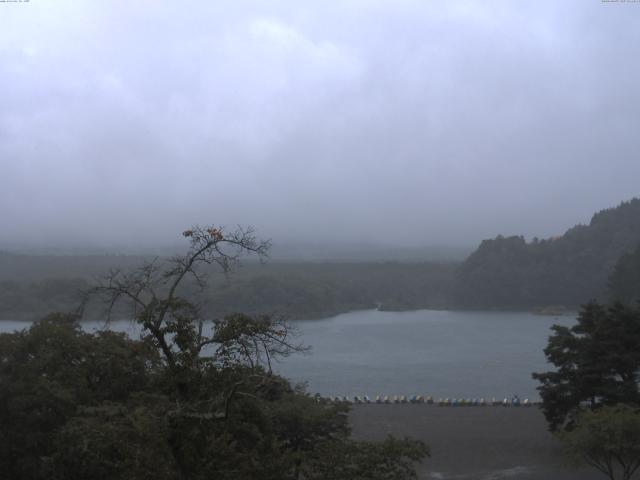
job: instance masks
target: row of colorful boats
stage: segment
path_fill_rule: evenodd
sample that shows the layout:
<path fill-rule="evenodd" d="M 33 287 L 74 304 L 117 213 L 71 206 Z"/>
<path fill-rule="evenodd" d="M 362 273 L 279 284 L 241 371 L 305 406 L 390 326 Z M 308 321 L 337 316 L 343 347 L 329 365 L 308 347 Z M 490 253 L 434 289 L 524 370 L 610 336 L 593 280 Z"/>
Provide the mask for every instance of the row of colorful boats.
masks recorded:
<path fill-rule="evenodd" d="M 372 400 L 370 397 L 366 396 L 354 396 L 353 398 L 346 396 L 341 396 L 329 397 L 328 400 L 335 403 L 366 404 L 370 403 L 383 404 L 403 404 L 410 403 L 417 404 L 421 403 L 430 404 L 436 404 L 440 406 L 481 406 L 528 407 L 534 404 L 526 397 L 523 401 L 516 395 L 510 398 L 505 397 L 502 400 L 494 398 L 490 399 L 480 398 L 439 398 L 436 400 L 430 396 L 413 395 L 411 396 L 398 395 L 390 396 L 377 396 Z"/>

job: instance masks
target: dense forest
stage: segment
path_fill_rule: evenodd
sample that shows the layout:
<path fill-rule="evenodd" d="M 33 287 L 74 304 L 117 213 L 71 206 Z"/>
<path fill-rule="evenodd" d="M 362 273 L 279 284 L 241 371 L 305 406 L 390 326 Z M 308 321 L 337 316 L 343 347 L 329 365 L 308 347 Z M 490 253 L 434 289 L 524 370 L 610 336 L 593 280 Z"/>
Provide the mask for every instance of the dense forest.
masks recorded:
<path fill-rule="evenodd" d="M 554 306 L 574 308 L 588 300 L 608 298 L 608 278 L 616 269 L 611 281 L 612 294 L 626 301 L 634 295 L 640 280 L 633 277 L 640 253 L 631 254 L 640 244 L 640 199 L 633 199 L 616 207 L 596 213 L 588 225 L 577 225 L 558 238 L 525 240 L 523 236 L 499 237 L 485 241 L 463 262 L 437 260 L 400 262 L 346 261 L 323 262 L 274 260 L 266 263 L 248 263 L 228 278 L 209 270 L 209 284 L 203 296 L 195 283 L 185 283 L 183 295 L 190 299 L 205 299 L 201 309 L 208 317 L 219 317 L 238 311 L 254 314 L 266 312 L 294 319 L 316 318 L 359 309 L 405 310 L 427 308 L 533 309 Z M 80 293 L 97 277 L 113 269 L 127 269 L 153 257 L 136 255 L 27 255 L 0 252 L 0 319 L 35 319 L 54 311 L 73 311 L 80 303 Z M 87 314 L 99 317 L 103 312 L 94 311 Z"/>
<path fill-rule="evenodd" d="M 221 317 L 226 314 L 240 311 L 252 314 L 267 312 L 295 319 L 315 318 L 353 310 L 376 308 L 399 310 L 426 308 L 443 308 L 449 305 L 450 292 L 456 264 L 448 263 L 351 262 L 347 263 L 269 263 L 248 263 L 228 277 L 209 271 L 209 285 L 205 292 L 203 310 L 209 317 Z M 80 303 L 80 292 L 87 289 L 93 278 L 116 268 L 129 268 L 146 259 L 138 256 L 39 256 L 2 254 L 0 258 L 0 319 L 31 319 L 41 317 L 52 311 L 71 311 Z M 185 286 L 185 296 L 194 299 L 199 294 L 197 286 L 192 283 Z M 88 313 L 99 317 L 102 312 L 95 311 Z"/>
<path fill-rule="evenodd" d="M 239 255 L 265 256 L 270 243 L 256 239 L 249 228 L 226 233 L 223 229 L 195 227 L 183 233 L 191 245 L 184 255 L 161 261 L 148 261 L 128 271 L 113 270 L 92 284 L 83 300 L 104 305 L 109 313 L 119 304 L 142 329 L 138 341 L 108 330 L 84 333 L 76 315 L 52 314 L 21 331 L 0 334 L 0 477 L 16 480 L 115 480 L 119 479 L 156 480 L 252 479 L 295 480 L 376 480 L 416 478 L 415 464 L 430 454 L 423 441 L 389 437 L 380 443 L 351 439 L 346 406 L 308 395 L 302 385 L 293 385 L 272 371 L 272 361 L 307 350 L 286 322 L 268 315 L 252 316 L 237 314 L 206 321 L 199 307 L 180 294 L 180 287 L 188 277 L 203 287 L 207 284 L 199 266 L 216 264 L 223 273 L 236 268 Z"/>
<path fill-rule="evenodd" d="M 578 225 L 570 229 L 562 236 L 542 240 L 535 238 L 529 243 L 521 236 L 502 237 L 483 241 L 479 247 L 459 268 L 454 282 L 453 303 L 458 306 L 468 308 L 535 308 L 555 305 L 560 306 L 575 307 L 591 299 L 603 299 L 607 297 L 607 280 L 621 256 L 635 249 L 640 243 L 640 199 L 635 198 L 614 208 L 603 210 L 595 214 L 588 225 Z"/>
<path fill-rule="evenodd" d="M 612 274 L 609 279 L 609 290 L 612 298 L 617 301 L 624 303 L 631 304 L 640 301 L 640 244 L 634 252 L 625 253 L 619 260 L 616 265 Z"/>

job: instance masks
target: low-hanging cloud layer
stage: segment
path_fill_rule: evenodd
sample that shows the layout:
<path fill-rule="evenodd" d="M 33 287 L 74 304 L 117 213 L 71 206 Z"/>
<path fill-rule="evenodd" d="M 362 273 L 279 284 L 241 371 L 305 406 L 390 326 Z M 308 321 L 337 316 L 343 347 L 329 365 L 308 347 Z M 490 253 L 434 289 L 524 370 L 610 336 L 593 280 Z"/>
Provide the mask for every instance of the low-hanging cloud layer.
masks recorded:
<path fill-rule="evenodd" d="M 501 233 L 545 236 L 560 233 L 577 222 L 587 222 L 593 212 L 640 193 L 640 4 L 597 0 L 496 2 L 434 1 L 241 2 L 34 1 L 0 5 L 0 244 L 166 244 L 174 241 L 183 228 L 195 223 L 249 224 L 276 240 L 414 245 L 469 244 Z"/>

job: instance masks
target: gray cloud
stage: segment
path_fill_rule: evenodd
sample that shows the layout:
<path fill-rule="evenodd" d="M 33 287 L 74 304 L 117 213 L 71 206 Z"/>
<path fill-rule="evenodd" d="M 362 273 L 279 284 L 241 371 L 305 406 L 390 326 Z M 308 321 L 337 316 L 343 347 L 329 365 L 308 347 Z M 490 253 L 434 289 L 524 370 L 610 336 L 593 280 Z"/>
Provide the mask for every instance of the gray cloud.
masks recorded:
<path fill-rule="evenodd" d="M 183 227 L 195 223 L 252 224 L 272 238 L 407 244 L 470 244 L 499 233 L 545 236 L 560 233 L 578 221 L 587 222 L 592 212 L 638 194 L 640 102 L 639 88 L 640 6 L 631 3 L 571 2 L 500 2 L 344 1 L 331 4 L 303 2 L 162 2 L 33 2 L 0 6 L 0 242 L 77 243 L 171 242 Z"/>

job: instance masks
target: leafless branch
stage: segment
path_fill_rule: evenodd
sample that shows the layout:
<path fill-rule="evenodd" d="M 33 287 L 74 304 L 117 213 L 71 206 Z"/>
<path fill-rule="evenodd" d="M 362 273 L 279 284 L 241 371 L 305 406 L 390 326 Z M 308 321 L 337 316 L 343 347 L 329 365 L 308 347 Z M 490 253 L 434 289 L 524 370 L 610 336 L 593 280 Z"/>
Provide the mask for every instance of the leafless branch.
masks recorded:
<path fill-rule="evenodd" d="M 221 226 L 195 226 L 182 233 L 189 242 L 189 247 L 186 253 L 161 262 L 156 258 L 129 272 L 114 270 L 96 281 L 94 286 L 84 293 L 82 311 L 89 300 L 96 297 L 102 300 L 106 306 L 106 316 L 108 322 L 117 306 L 122 303 L 130 308 L 133 318 L 151 334 L 163 352 L 169 364 L 173 365 L 178 361 L 172 349 L 172 341 L 183 341 L 182 349 L 190 350 L 192 355 L 198 356 L 203 347 L 213 342 L 203 336 L 202 325 L 195 330 L 194 322 L 201 321 L 197 307 L 181 298 L 178 291 L 187 276 L 192 278 L 201 291 L 207 286 L 207 275 L 198 268 L 202 264 L 217 264 L 224 274 L 228 274 L 238 263 L 243 254 L 256 254 L 261 260 L 267 256 L 270 242 L 257 240 L 253 228 L 238 227 L 229 233 Z M 183 343 L 193 338 L 193 345 L 188 348 Z"/>

